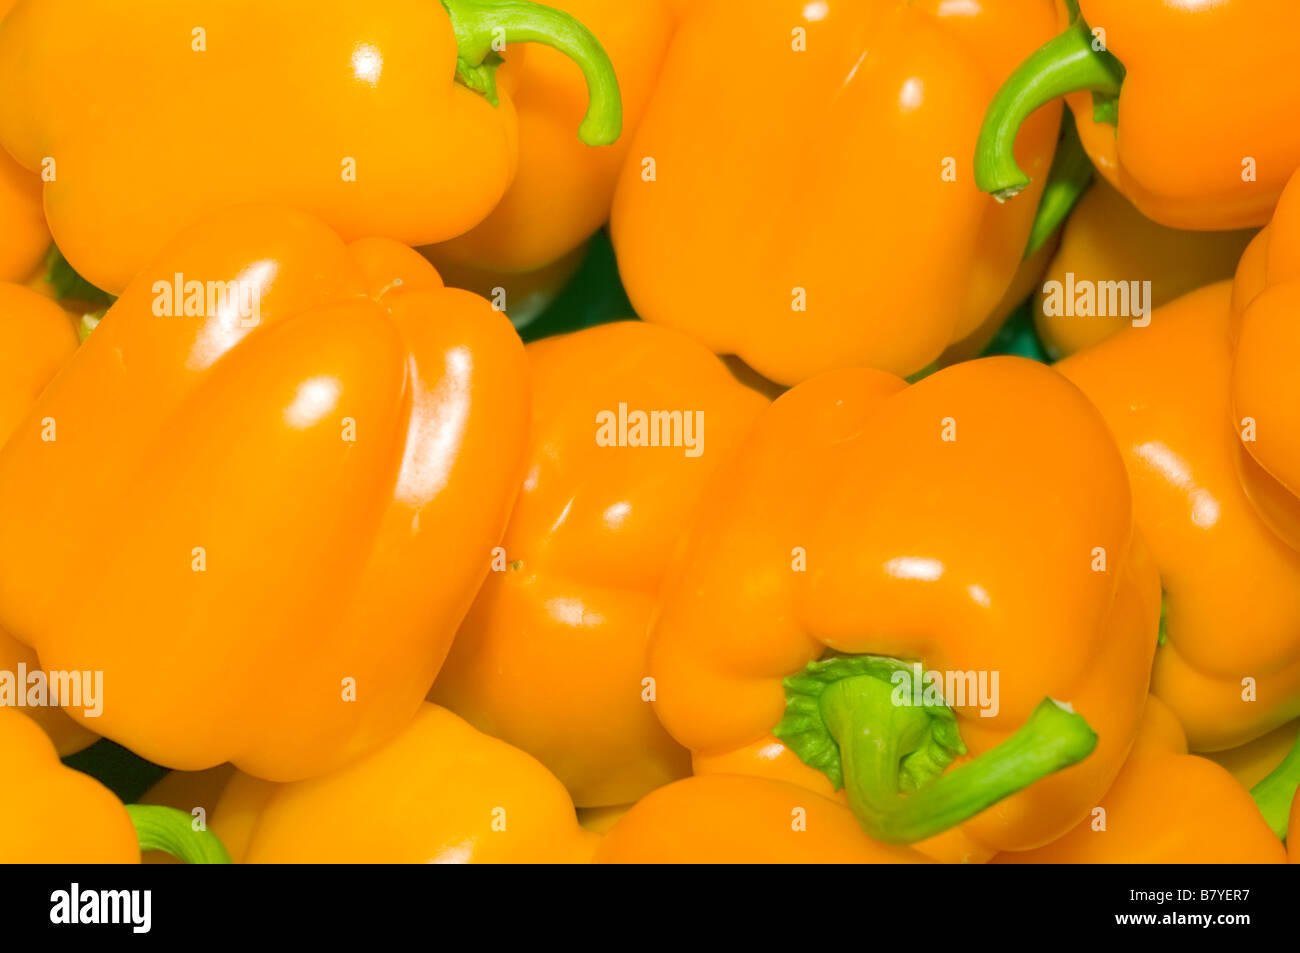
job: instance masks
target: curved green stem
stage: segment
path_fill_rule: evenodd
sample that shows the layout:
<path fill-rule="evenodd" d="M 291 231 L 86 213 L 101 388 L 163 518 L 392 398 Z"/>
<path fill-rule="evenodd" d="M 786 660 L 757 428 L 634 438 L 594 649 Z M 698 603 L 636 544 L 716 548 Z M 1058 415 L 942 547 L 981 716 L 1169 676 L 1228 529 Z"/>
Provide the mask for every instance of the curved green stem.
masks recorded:
<path fill-rule="evenodd" d="M 160 806 L 132 804 L 125 807 L 135 827 L 141 851 L 161 850 L 187 863 L 200 864 L 229 864 L 232 860 L 220 839 L 210 831 L 195 831 L 192 826 L 192 817 L 174 808 Z"/>
<path fill-rule="evenodd" d="M 1290 811 L 1300 784 L 1300 735 L 1286 757 L 1269 775 L 1254 786 L 1250 792 L 1269 826 L 1280 839 L 1286 839 Z"/>
<path fill-rule="evenodd" d="M 597 146 L 612 144 L 621 134 L 622 110 L 619 86 L 613 65 L 598 40 L 582 23 L 563 11 L 526 0 L 441 0 L 450 18 L 458 43 L 457 77 L 468 87 L 482 93 L 493 105 L 497 104 L 495 72 L 501 61 L 500 50 L 494 50 L 493 45 L 533 42 L 553 47 L 572 59 L 581 69 L 588 87 L 589 106 L 579 129 L 579 138 L 588 145 Z"/>
<path fill-rule="evenodd" d="M 975 174 L 977 186 L 1003 200 L 1013 196 L 1027 186 L 1031 181 L 1014 160 L 1014 145 L 1020 126 L 1036 110 L 1057 97 L 1082 90 L 1118 96 L 1123 81 L 1124 67 L 1111 53 L 1093 49 L 1093 36 L 1083 19 L 1076 19 L 1068 29 L 1043 46 L 1022 63 L 996 94 L 985 116 L 976 145 Z"/>
<path fill-rule="evenodd" d="M 1039 250 L 1064 222 L 1092 182 L 1095 170 L 1079 138 L 1072 114 L 1067 109 L 1062 118 L 1061 136 L 1029 237 L 1024 257 L 1029 258 Z"/>
<path fill-rule="evenodd" d="M 1050 699 L 1044 699 L 1021 728 L 1000 745 L 950 771 L 945 771 L 957 755 L 965 753 L 954 715 L 944 704 L 924 701 L 898 672 L 912 667 L 896 659 L 865 656 L 836 658 L 810 663 L 801 674 L 786 680 L 787 714 L 774 731 L 802 760 L 827 774 L 835 787 L 847 787 L 849 803 L 867 834 L 884 843 L 911 843 L 932 837 L 964 821 L 1040 779 L 1083 760 L 1095 747 L 1097 738 L 1083 718 Z"/>

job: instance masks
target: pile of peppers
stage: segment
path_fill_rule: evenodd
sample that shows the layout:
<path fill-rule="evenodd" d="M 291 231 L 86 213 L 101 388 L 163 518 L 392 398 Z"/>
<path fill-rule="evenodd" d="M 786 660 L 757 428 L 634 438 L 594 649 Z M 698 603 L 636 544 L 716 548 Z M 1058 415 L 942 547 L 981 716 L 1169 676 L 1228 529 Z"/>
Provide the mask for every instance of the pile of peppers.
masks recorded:
<path fill-rule="evenodd" d="M 0 0 L 0 774 L 0 863 L 1300 863 L 1300 135 L 1296 0 L 547 0 Z"/>

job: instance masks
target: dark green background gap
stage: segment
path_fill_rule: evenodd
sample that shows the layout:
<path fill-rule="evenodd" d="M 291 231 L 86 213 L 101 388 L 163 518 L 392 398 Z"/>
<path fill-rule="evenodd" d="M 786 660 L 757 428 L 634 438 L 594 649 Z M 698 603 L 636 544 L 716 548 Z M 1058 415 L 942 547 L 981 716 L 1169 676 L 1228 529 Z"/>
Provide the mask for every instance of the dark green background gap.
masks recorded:
<path fill-rule="evenodd" d="M 542 314 L 520 333 L 526 342 L 614 321 L 637 317 L 619 278 L 613 247 L 606 231 L 602 230 L 591 242 L 587 253 L 573 279 Z M 111 741 L 101 740 L 84 751 L 65 759 L 63 763 L 96 777 L 125 802 L 134 802 L 169 772 Z M 1028 300 L 1014 311 L 984 353 L 988 355 L 1013 354 L 1045 362 L 1047 358 L 1035 333 Z"/>

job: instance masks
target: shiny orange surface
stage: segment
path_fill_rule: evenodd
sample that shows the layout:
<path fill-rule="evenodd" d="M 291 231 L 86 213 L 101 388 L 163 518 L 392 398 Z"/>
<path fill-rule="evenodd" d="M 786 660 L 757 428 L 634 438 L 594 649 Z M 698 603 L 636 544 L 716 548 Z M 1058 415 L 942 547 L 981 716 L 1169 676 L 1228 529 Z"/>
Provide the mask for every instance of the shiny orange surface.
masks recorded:
<path fill-rule="evenodd" d="M 413 251 L 381 238 L 347 244 L 315 218 L 272 207 L 250 207 L 216 215 L 176 239 L 133 283 L 23 420 L 0 455 L 0 626 L 33 649 L 48 669 L 104 672 L 105 705 L 93 728 L 159 764 L 192 771 L 231 761 L 249 773 L 281 781 L 318 774 L 373 748 L 405 726 L 432 683 L 457 626 L 487 570 L 521 480 L 529 398 L 524 350 L 506 317 L 472 294 L 443 288 L 436 272 Z M 177 275 L 209 291 L 186 299 L 198 313 L 168 315 Z"/>
<path fill-rule="evenodd" d="M 360 4 L 332 0 L 267 4 L 264 0 L 227 0 L 214 8 L 193 2 L 147 2 L 132 16 L 95 0 L 21 0 L 0 28 L 0 142 L 26 170 L 41 171 L 46 157 L 54 159 L 56 178 L 45 185 L 45 212 L 56 242 L 76 269 L 97 286 L 118 294 L 173 234 L 208 213 L 249 202 L 272 202 L 302 209 L 318 216 L 348 241 L 375 234 L 418 245 L 450 239 L 482 221 L 504 195 L 514 176 L 518 134 L 510 84 L 503 77 L 499 107 L 455 81 L 456 39 L 442 4 L 425 0 L 381 0 Z"/>
<path fill-rule="evenodd" d="M 134 827 L 125 809 L 113 794 L 92 777 L 62 766 L 50 741 L 32 720 L 5 708 L 0 708 L 0 770 L 9 783 L 0 786 L 0 863 L 111 863 L 120 864 L 139 863 L 140 853 Z"/>
<path fill-rule="evenodd" d="M 1144 319 L 1135 313 L 1085 316 L 1069 313 L 1048 314 L 1046 283 L 1055 280 L 1065 289 L 1068 275 L 1077 283 L 1131 282 L 1150 282 L 1149 306 L 1154 309 L 1200 287 L 1232 277 L 1241 256 L 1254 233 L 1248 230 L 1204 232 L 1167 228 L 1148 219 L 1103 178 L 1098 178 L 1074 209 L 1063 230 L 1059 248 L 1037 288 L 1033 311 L 1036 328 L 1045 349 L 1053 359 L 1070 355 Z"/>
<path fill-rule="evenodd" d="M 1068 96 L 1083 142 L 1098 169 L 1148 217 L 1169 227 L 1188 229 L 1233 229 L 1265 225 L 1289 177 L 1300 165 L 1300 125 L 1282 118 L 1300 115 L 1300 85 L 1295 72 L 1295 35 L 1300 26 L 1300 8 L 1291 0 L 1079 0 L 1083 16 L 1091 28 L 1105 28 L 1105 45 L 1127 69 L 1119 101 L 1119 127 L 1094 121 L 1091 93 Z M 1244 159 L 1254 159 L 1253 179 L 1243 178 Z"/>
<path fill-rule="evenodd" d="M 1166 609 L 1167 642 L 1157 651 L 1152 689 L 1181 720 L 1193 751 L 1211 751 L 1243 744 L 1300 714 L 1300 554 L 1270 530 L 1242 488 L 1238 467 L 1239 434 L 1230 405 L 1231 358 L 1229 340 L 1231 286 L 1226 282 L 1193 293 L 1155 312 L 1149 327 L 1129 329 L 1058 364 L 1058 369 L 1082 388 L 1104 414 L 1125 456 L 1133 488 L 1135 521 L 1150 545 L 1160 574 Z"/>
<path fill-rule="evenodd" d="M 238 774 L 231 780 L 218 804 L 212 824 L 236 863 L 580 863 L 588 861 L 600 837 L 579 827 L 572 803 L 562 785 L 539 762 L 505 743 L 482 734 L 454 714 L 435 705 L 424 704 L 406 728 L 382 748 L 346 768 L 312 780 L 279 785 Z"/>
<path fill-rule="evenodd" d="M 659 725 L 647 695 L 645 651 L 656 596 L 678 539 L 697 514 L 706 482 L 735 451 L 768 401 L 737 383 L 717 357 L 680 332 L 639 322 L 622 322 L 536 342 L 527 348 L 533 383 L 533 419 L 525 482 L 504 540 L 502 571 L 490 573 L 455 641 L 430 698 L 466 716 L 474 725 L 535 755 L 562 779 L 580 807 L 630 803 L 654 788 L 689 773 L 689 756 Z M 630 410 L 678 412 L 699 421 L 698 446 L 603 446 L 596 440 L 598 414 L 617 413 L 621 404 Z"/>
<path fill-rule="evenodd" d="M 983 113 L 998 86 L 1024 57 L 1058 31 L 1057 10 L 1050 0 L 1011 0 L 998 4 L 840 0 L 725 0 L 692 5 L 674 39 L 657 88 L 629 153 L 615 200 L 611 227 L 622 277 L 638 314 L 648 320 L 686 330 L 718 353 L 736 353 L 761 375 L 791 385 L 828 369 L 866 365 L 908 375 L 932 363 L 947 346 L 973 333 L 999 303 L 1016 273 L 1055 145 L 1059 114 L 1055 105 L 1039 111 L 1022 130 L 1016 156 L 1037 183 L 1023 202 L 1000 204 L 976 188 L 972 174 L 973 150 Z M 717 52 L 720 40 L 745 54 L 745 68 Z"/>
<path fill-rule="evenodd" d="M 877 844 L 863 833 L 852 813 L 845 807 L 797 785 L 766 779 L 720 775 L 686 779 L 656 790 L 633 807 L 606 835 L 594 857 L 596 863 L 652 863 L 677 864 L 778 863 L 793 864 L 924 863 L 926 857 L 910 849 Z"/>
<path fill-rule="evenodd" d="M 986 718 L 970 705 L 955 710 L 966 747 L 976 757 L 1016 730 L 1045 696 L 1071 704 L 1100 737 L 1088 758 L 1002 801 L 963 826 L 964 832 L 990 849 L 1031 848 L 1060 835 L 1077 823 L 1115 777 L 1137 731 L 1156 637 L 1158 590 L 1154 569 L 1135 540 L 1124 464 L 1100 416 L 1078 391 L 1042 365 L 1016 358 L 992 358 L 947 368 L 910 387 L 888 374 L 863 370 L 829 372 L 787 393 L 771 405 L 734 461 L 714 481 L 689 547 L 670 575 L 652 637 L 650 670 L 659 683 L 656 711 L 674 737 L 701 755 L 717 756 L 761 741 L 781 718 L 785 707 L 781 680 L 828 651 L 921 660 L 928 670 L 999 672 L 999 712 Z M 1107 553 L 1104 571 L 1094 571 L 1098 547 Z M 947 417 L 955 427 L 955 440 L 943 440 Z"/>
<path fill-rule="evenodd" d="M 1220 766 L 1204 758 L 1187 755 L 1187 741 L 1172 711 L 1155 697 L 1149 702 L 1135 746 L 1113 786 L 1098 803 L 1105 815 L 1095 814 L 1060 839 L 1040 849 L 1017 854 L 999 854 L 998 863 L 1068 864 L 1075 863 L 1145 863 L 1150 864 L 1205 863 L 1285 863 L 1284 846 L 1269 828 L 1248 790 Z"/>

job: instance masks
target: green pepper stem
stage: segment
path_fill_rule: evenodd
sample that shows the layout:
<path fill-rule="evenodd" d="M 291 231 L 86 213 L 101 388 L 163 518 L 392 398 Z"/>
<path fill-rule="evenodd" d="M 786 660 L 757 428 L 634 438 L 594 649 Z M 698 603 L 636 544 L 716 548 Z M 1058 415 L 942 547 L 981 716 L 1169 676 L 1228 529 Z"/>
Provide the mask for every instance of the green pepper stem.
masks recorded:
<path fill-rule="evenodd" d="M 579 139 L 591 146 L 609 145 L 620 137 L 622 126 L 622 108 L 619 87 L 613 64 L 595 36 L 578 20 L 561 10 L 526 0 L 441 0 L 451 20 L 458 44 L 457 78 L 468 87 L 484 94 L 493 105 L 497 103 L 495 71 L 500 62 L 499 51 L 493 49 L 494 42 L 515 43 L 536 42 L 552 47 L 569 57 L 581 68 L 587 84 L 589 100 L 588 109 L 579 129 Z"/>
<path fill-rule="evenodd" d="M 997 747 L 935 778 L 906 796 L 900 783 L 900 763 L 923 739 L 929 718 L 922 707 L 896 705 L 890 684 L 868 675 L 842 679 L 827 687 L 819 702 L 824 720 L 839 749 L 850 804 L 867 834 L 884 843 L 913 843 L 941 833 L 1042 778 L 1083 760 L 1095 748 L 1097 738 L 1084 718 L 1046 698 L 1017 732 Z"/>
<path fill-rule="evenodd" d="M 1057 97 L 1082 90 L 1117 96 L 1123 83 L 1124 67 L 1111 53 L 1093 49 L 1093 37 L 1085 21 L 1077 19 L 1065 31 L 1045 44 L 1023 62 L 997 92 L 987 112 L 976 143 L 975 178 L 977 186 L 1001 200 L 1012 197 L 1027 186 L 1031 181 L 1015 161 L 1014 146 L 1019 127 L 1036 110 Z"/>
<path fill-rule="evenodd" d="M 141 851 L 161 850 L 187 863 L 198 864 L 228 864 L 232 861 L 220 839 L 210 831 L 197 831 L 193 829 L 191 816 L 172 807 L 132 804 L 125 807 L 135 827 Z"/>
<path fill-rule="evenodd" d="M 1032 257 L 1061 226 L 1092 182 L 1095 170 L 1079 138 L 1072 114 L 1067 109 L 1062 119 L 1061 136 L 1024 253 L 1026 259 Z"/>
<path fill-rule="evenodd" d="M 1288 833 L 1288 821 L 1291 808 L 1300 784 L 1300 734 L 1285 758 L 1271 773 L 1252 788 L 1250 793 L 1269 826 L 1279 838 L 1286 840 Z"/>

